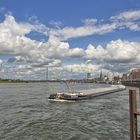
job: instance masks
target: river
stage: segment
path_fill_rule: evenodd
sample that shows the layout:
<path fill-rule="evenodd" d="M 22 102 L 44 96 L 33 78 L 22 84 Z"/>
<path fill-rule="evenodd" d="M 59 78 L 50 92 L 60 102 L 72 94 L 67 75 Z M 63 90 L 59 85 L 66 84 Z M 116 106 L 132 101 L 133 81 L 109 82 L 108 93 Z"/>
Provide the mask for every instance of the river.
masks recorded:
<path fill-rule="evenodd" d="M 50 94 L 64 88 L 64 85 L 60 83 L 20 83 L 14 84 L 0 84 L 0 140 L 129 140 L 129 104 L 128 89 L 120 92 L 113 93 L 109 95 L 102 96 L 91 99 L 78 101 L 74 102 L 51 102 L 47 99 Z M 95 88 L 107 86 L 102 84 L 85 84 L 77 84 L 71 85 L 73 89 L 78 90 L 78 89 Z"/>

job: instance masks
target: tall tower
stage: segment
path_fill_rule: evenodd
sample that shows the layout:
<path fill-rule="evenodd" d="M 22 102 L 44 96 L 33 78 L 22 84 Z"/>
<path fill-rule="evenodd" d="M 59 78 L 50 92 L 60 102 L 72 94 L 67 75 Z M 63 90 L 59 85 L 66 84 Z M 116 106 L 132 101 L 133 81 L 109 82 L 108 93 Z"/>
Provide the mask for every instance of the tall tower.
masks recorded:
<path fill-rule="evenodd" d="M 91 73 L 87 73 L 87 79 L 90 79 L 91 77 Z"/>
<path fill-rule="evenodd" d="M 103 79 L 102 71 L 101 69 L 100 76 L 100 81 L 104 80 Z"/>

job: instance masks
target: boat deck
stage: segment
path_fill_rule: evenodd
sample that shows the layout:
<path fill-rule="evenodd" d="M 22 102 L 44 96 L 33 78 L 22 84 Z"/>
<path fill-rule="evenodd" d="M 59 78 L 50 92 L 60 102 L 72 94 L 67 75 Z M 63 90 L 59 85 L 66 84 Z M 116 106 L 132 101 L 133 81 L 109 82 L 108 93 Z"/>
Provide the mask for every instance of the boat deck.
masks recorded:
<path fill-rule="evenodd" d="M 125 89 L 123 88 L 116 88 L 116 86 L 112 86 L 114 87 L 99 88 L 95 89 L 89 89 L 77 91 L 79 92 L 83 95 L 90 95 L 95 96 L 93 95 L 97 96 L 105 94 L 111 94 L 109 93 L 120 91 Z"/>

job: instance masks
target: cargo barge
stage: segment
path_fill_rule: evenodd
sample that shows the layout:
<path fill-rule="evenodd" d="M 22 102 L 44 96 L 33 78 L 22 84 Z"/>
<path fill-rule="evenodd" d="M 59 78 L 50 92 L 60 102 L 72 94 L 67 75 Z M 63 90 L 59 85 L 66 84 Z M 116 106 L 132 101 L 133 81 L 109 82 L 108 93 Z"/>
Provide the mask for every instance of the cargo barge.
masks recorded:
<path fill-rule="evenodd" d="M 108 94 L 121 91 L 124 90 L 125 90 L 125 86 L 121 85 L 111 85 L 110 87 L 100 88 L 90 89 L 77 91 L 71 92 L 60 92 L 53 94 L 50 95 L 48 99 L 51 100 L 57 101 L 61 100 L 59 101 L 64 100 L 76 100 L 74 101 L 78 100 L 87 99 L 99 96 Z"/>

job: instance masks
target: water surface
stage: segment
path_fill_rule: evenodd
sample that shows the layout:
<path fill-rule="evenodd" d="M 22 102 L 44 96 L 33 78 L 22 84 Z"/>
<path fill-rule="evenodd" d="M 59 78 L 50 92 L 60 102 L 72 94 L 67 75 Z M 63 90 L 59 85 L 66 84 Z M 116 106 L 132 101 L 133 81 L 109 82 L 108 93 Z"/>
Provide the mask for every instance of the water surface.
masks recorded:
<path fill-rule="evenodd" d="M 57 91 L 60 89 L 65 89 L 64 85 L 59 83 L 22 83 L 18 84 L 0 84 L 0 139 L 3 140 L 129 140 L 129 115 L 128 92 L 128 88 L 127 90 L 91 99 L 74 102 L 51 102 L 47 100 L 49 94 Z M 107 85 L 83 84 L 75 84 L 71 85 L 74 90 L 90 88 L 95 87 L 95 88 L 100 87 L 106 86 Z"/>

